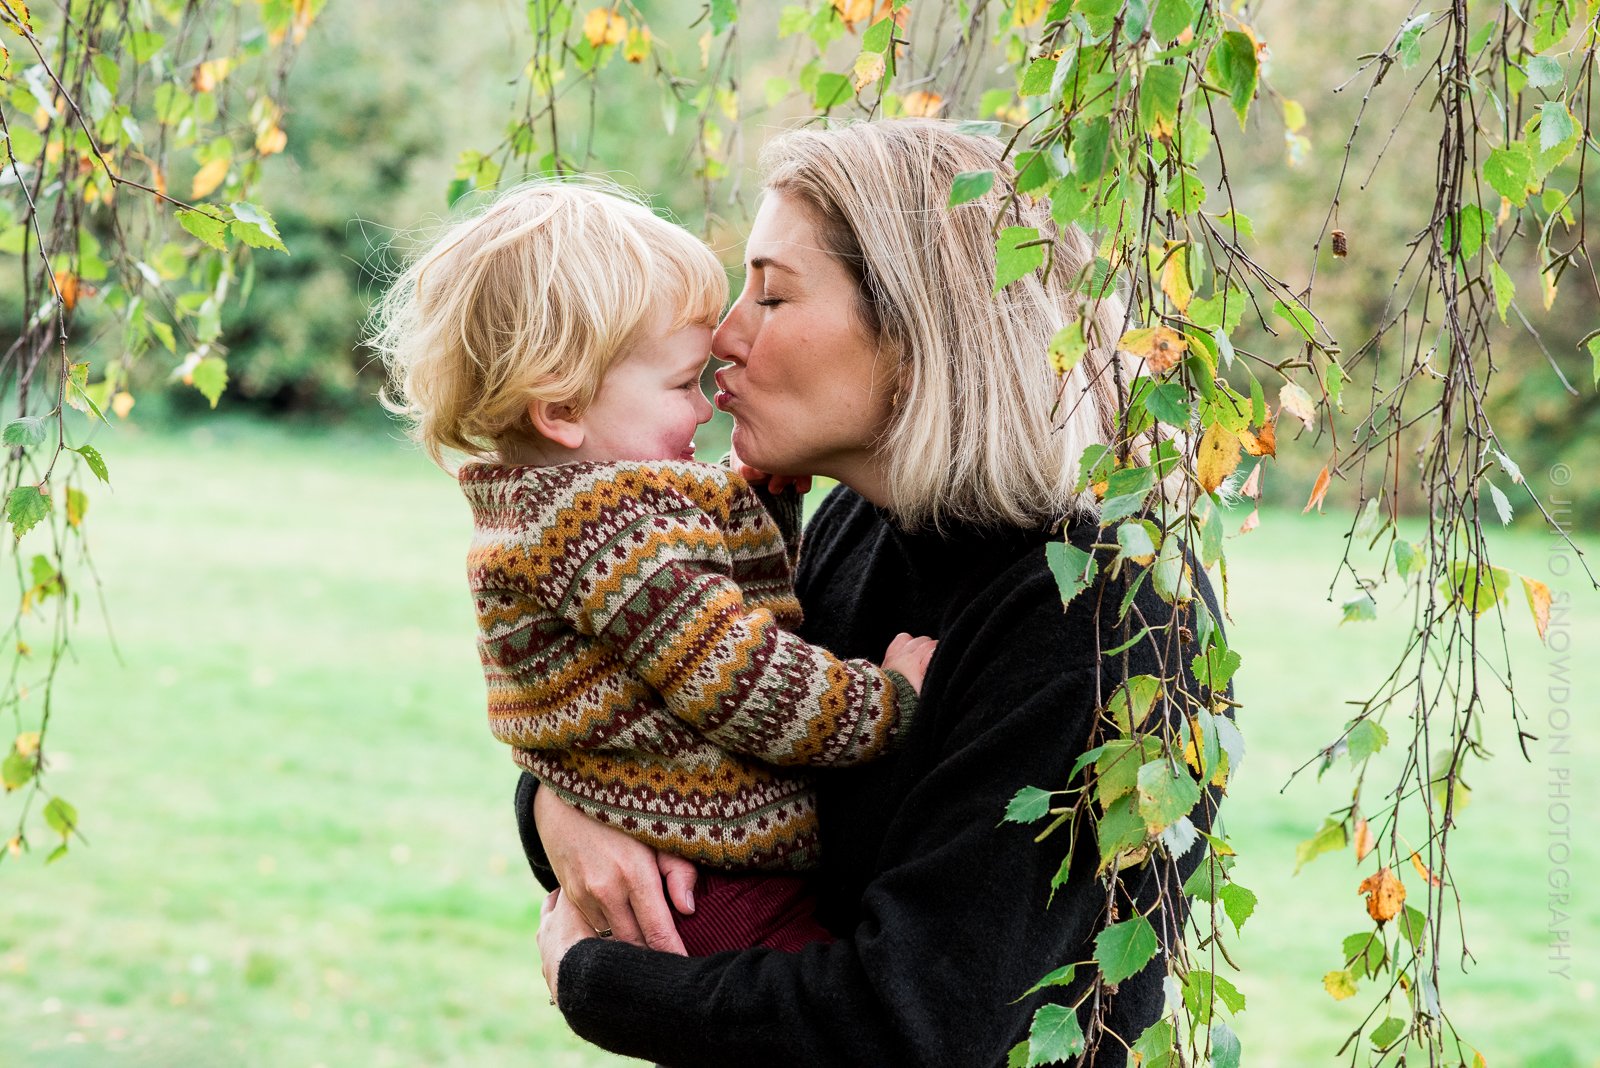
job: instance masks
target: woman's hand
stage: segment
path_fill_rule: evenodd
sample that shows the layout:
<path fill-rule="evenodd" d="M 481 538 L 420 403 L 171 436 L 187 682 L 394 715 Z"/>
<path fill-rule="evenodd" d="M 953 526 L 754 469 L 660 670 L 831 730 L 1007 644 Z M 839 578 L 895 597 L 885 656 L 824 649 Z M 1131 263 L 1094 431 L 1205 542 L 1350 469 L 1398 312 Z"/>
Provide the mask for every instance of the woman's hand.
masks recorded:
<path fill-rule="evenodd" d="M 693 913 L 694 864 L 689 860 L 663 853 L 593 819 L 561 800 L 551 789 L 541 787 L 534 796 L 534 817 L 549 860 L 562 889 L 561 900 L 554 908 L 564 907 L 584 922 L 582 935 L 611 937 L 681 955 L 686 954 L 666 895 L 681 913 Z M 554 975 L 547 957 L 546 974 L 554 991 Z M 562 956 L 571 944 L 560 945 Z M 546 940 L 541 926 L 540 945 Z"/>
<path fill-rule="evenodd" d="M 541 906 L 537 940 L 541 961 L 542 973 L 550 993 L 551 1004 L 555 1004 L 558 996 L 557 986 L 561 961 L 573 945 L 585 938 L 594 937 L 594 932 L 572 903 L 558 888 L 547 895 Z"/>

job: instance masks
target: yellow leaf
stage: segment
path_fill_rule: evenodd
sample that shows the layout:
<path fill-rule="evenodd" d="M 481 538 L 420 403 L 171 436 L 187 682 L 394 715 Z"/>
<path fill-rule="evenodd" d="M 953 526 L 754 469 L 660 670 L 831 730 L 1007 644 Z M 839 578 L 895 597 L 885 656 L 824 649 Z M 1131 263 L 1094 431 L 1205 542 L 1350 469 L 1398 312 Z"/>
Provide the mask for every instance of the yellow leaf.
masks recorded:
<path fill-rule="evenodd" d="M 1331 482 L 1331 478 L 1327 467 L 1325 465 L 1320 471 L 1307 504 L 1303 509 L 1302 514 L 1308 513 L 1315 506 L 1320 512 L 1323 500 Z"/>
<path fill-rule="evenodd" d="M 1306 116 L 1303 108 L 1296 100 L 1285 98 L 1283 102 L 1283 114 L 1286 127 L 1291 134 L 1297 132 L 1306 124 Z"/>
<path fill-rule="evenodd" d="M 1118 344 L 1119 349 L 1132 355 L 1144 357 L 1148 372 L 1160 375 L 1176 364 L 1187 347 L 1186 339 L 1165 325 L 1132 330 L 1124 334 Z"/>
<path fill-rule="evenodd" d="M 1382 867 L 1362 881 L 1357 891 L 1367 895 L 1367 909 L 1370 916 L 1380 923 L 1386 922 L 1398 914 L 1403 905 L 1406 894 L 1405 887 L 1389 867 Z"/>
<path fill-rule="evenodd" d="M 624 59 L 631 63 L 640 63 L 649 56 L 652 37 L 651 32 L 644 25 L 629 30 L 623 52 Z"/>
<path fill-rule="evenodd" d="M 135 398 L 128 391 L 119 391 L 111 398 L 111 407 L 114 413 L 120 418 L 125 418 L 134 406 Z"/>
<path fill-rule="evenodd" d="M 608 8 L 594 8 L 586 15 L 583 27 L 584 35 L 591 45 L 597 48 L 620 43 L 626 38 L 628 24 L 625 18 Z"/>
<path fill-rule="evenodd" d="M 907 95 L 902 104 L 903 113 L 908 116 L 917 117 L 935 117 L 943 107 L 944 100 L 940 95 L 918 90 Z"/>
<path fill-rule="evenodd" d="M 854 91 L 858 94 L 868 86 L 878 81 L 885 74 L 886 64 L 884 56 L 876 52 L 862 52 L 856 59 L 853 70 Z"/>
<path fill-rule="evenodd" d="M 232 60 L 225 57 L 206 61 L 197 64 L 192 79 L 192 85 L 196 92 L 212 92 L 228 74 L 232 67 Z"/>
<path fill-rule="evenodd" d="M 1031 25 L 1040 20 L 1049 6 L 1050 0 L 1018 0 L 1013 10 L 1012 25 L 1016 27 L 1022 27 Z"/>
<path fill-rule="evenodd" d="M 0 8 L 0 24 L 15 25 L 20 29 L 30 27 L 31 16 L 27 5 L 21 0 L 6 0 L 5 8 Z"/>
<path fill-rule="evenodd" d="M 1182 245 L 1168 255 L 1162 267 L 1160 278 L 1160 289 L 1180 312 L 1185 312 L 1191 301 L 1193 292 L 1189 277 L 1187 245 Z"/>
<path fill-rule="evenodd" d="M 1080 362 L 1087 350 L 1087 343 L 1083 334 L 1083 322 L 1080 320 L 1069 324 L 1056 333 L 1049 346 L 1048 355 L 1051 366 L 1057 375 L 1066 375 Z"/>
<path fill-rule="evenodd" d="M 1523 576 L 1522 580 L 1530 609 L 1533 615 L 1538 635 L 1541 641 L 1545 641 L 1550 618 L 1552 595 L 1548 586 L 1542 582 Z"/>
<path fill-rule="evenodd" d="M 1217 423 L 1207 428 L 1198 446 L 1197 467 L 1197 477 L 1203 489 L 1212 493 L 1237 467 L 1241 458 L 1240 440 L 1234 432 Z"/>
<path fill-rule="evenodd" d="M 1371 851 L 1376 843 L 1368 822 L 1365 818 L 1358 818 L 1355 825 L 1354 845 L 1357 863 L 1361 862 Z"/>
<path fill-rule="evenodd" d="M 14 836 L 7 841 L 7 850 L 13 856 L 17 856 L 21 854 L 22 850 L 22 840 L 20 836 Z"/>
<path fill-rule="evenodd" d="M 191 199 L 201 199 L 211 194 L 223 183 L 231 166 L 231 157 L 224 156 L 212 160 L 200 168 L 193 178 L 191 189 Z"/>
<path fill-rule="evenodd" d="M 1356 994 L 1357 990 L 1354 978 L 1348 970 L 1336 970 L 1326 973 L 1323 979 L 1324 986 L 1328 993 L 1336 1000 L 1344 1000 Z"/>
<path fill-rule="evenodd" d="M 32 652 L 31 646 L 25 642 L 19 640 L 17 643 L 17 651 L 20 656 L 29 656 Z"/>
<path fill-rule="evenodd" d="M 14 743 L 17 753 L 24 757 L 29 757 L 38 751 L 40 739 L 40 733 L 36 731 L 19 733 Z"/>

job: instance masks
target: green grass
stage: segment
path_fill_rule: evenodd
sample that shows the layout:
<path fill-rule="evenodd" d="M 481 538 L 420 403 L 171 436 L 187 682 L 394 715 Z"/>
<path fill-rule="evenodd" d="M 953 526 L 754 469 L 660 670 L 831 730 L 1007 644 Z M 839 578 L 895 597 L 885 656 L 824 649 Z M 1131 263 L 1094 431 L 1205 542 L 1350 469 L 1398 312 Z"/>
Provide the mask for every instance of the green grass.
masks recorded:
<path fill-rule="evenodd" d="M 7 919 L 0 932 L 0 1063 L 39 1065 L 598 1065 L 624 1063 L 583 1047 L 546 1003 L 534 938 L 538 892 L 521 861 L 508 808 L 514 769 L 486 729 L 463 562 L 470 520 L 452 482 L 386 432 L 309 432 L 221 419 L 193 430 L 153 433 L 128 425 L 103 444 L 116 489 L 95 491 L 87 522 L 123 661 L 117 662 L 89 596 L 57 694 L 51 785 L 79 807 L 89 846 L 44 869 L 41 852 L 0 866 Z M 1351 853 L 1329 855 L 1292 877 L 1294 847 L 1349 790 L 1348 771 L 1303 776 L 1279 793 L 1291 770 L 1339 732 L 1345 707 L 1387 668 L 1397 633 L 1385 623 L 1337 626 L 1338 608 L 1323 599 L 1338 553 L 1341 520 L 1274 513 L 1233 549 L 1232 636 L 1247 658 L 1238 685 L 1249 755 L 1224 811 L 1242 855 L 1237 876 L 1262 897 L 1238 953 L 1249 1008 L 1237 1019 L 1251 1066 L 1326 1063 L 1370 998 L 1334 1004 L 1320 988 L 1342 938 L 1366 919 Z M 1445 993 L 1467 1034 L 1495 1064 L 1595 1064 L 1579 1021 L 1594 1014 L 1600 896 L 1582 892 L 1600 873 L 1594 850 L 1581 836 L 1574 852 L 1574 981 L 1545 974 L 1545 751 L 1521 764 L 1503 711 L 1494 712 L 1485 739 L 1498 758 L 1468 777 L 1475 792 L 1452 848 L 1476 966 L 1445 975 Z M 1517 593 L 1512 609 L 1512 658 L 1540 734 L 1548 669 Z M 1575 691 L 1600 690 L 1600 659 L 1582 647 L 1600 628 L 1600 598 L 1574 594 Z M 1548 538 L 1520 533 L 1504 537 L 1506 561 L 1542 578 Z M 1578 770 L 1600 758 L 1596 736 L 1579 715 L 1569 765 Z M 1590 778 L 1579 774 L 1573 811 L 1594 811 Z"/>

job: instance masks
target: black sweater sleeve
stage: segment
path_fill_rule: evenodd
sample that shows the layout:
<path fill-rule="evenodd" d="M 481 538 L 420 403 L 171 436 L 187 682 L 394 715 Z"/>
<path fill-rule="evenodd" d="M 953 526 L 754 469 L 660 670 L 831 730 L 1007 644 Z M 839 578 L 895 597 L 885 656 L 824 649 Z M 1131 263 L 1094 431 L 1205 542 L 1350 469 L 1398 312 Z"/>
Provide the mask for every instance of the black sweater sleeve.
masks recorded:
<path fill-rule="evenodd" d="M 1079 834 L 1070 882 L 1049 902 L 1050 881 L 1063 860 L 1064 832 L 1036 845 L 1037 828 L 1000 822 L 1006 803 L 1023 785 L 1058 788 L 1087 740 L 1095 711 L 1100 670 L 1093 657 L 1071 651 L 1094 643 L 1067 628 L 1085 621 L 1063 613 L 1052 581 L 1037 575 L 1001 603 L 989 619 L 1006 621 L 967 635 L 951 634 L 942 706 L 953 711 L 932 730 L 929 766 L 905 797 L 882 845 L 881 863 L 863 895 L 858 925 L 838 941 L 791 954 L 755 949 L 694 960 L 593 938 L 574 945 L 560 967 L 560 1007 L 578 1034 L 611 1050 L 676 1066 L 999 1065 L 1044 1000 L 1074 1000 L 1081 987 L 1049 990 L 1014 1003 L 1034 981 L 1056 966 L 1089 957 L 1106 900 L 1094 877 L 1095 849 L 1092 830 Z M 1141 975 L 1124 982 L 1109 1019 L 1127 1042 L 1160 1012 L 1159 957 Z M 1154 900 L 1154 877 L 1127 871 L 1128 887 L 1140 903 Z M 1019 657 L 1016 649 L 1042 643 L 1062 651 L 1058 656 Z M 1121 1045 L 1106 1039 L 1099 1064 L 1121 1064 Z"/>

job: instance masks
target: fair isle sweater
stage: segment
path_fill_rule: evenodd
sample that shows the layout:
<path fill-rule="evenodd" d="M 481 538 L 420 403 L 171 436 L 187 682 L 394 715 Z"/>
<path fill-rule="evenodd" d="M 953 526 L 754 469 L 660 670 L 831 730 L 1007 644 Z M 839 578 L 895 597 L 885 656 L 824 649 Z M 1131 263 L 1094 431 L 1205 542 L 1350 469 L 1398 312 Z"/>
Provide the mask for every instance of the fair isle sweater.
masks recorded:
<path fill-rule="evenodd" d="M 815 800 L 808 778 L 785 768 L 848 765 L 882 755 L 891 747 L 916 705 L 908 680 L 862 659 L 842 660 L 792 634 L 802 617 L 791 580 L 799 539 L 798 495 L 761 496 L 729 470 L 701 463 L 662 461 L 518 466 L 469 463 L 457 474 L 475 517 L 467 571 L 476 607 L 491 731 L 512 747 L 515 761 L 578 809 L 657 848 L 721 870 L 802 870 L 819 859 Z"/>

